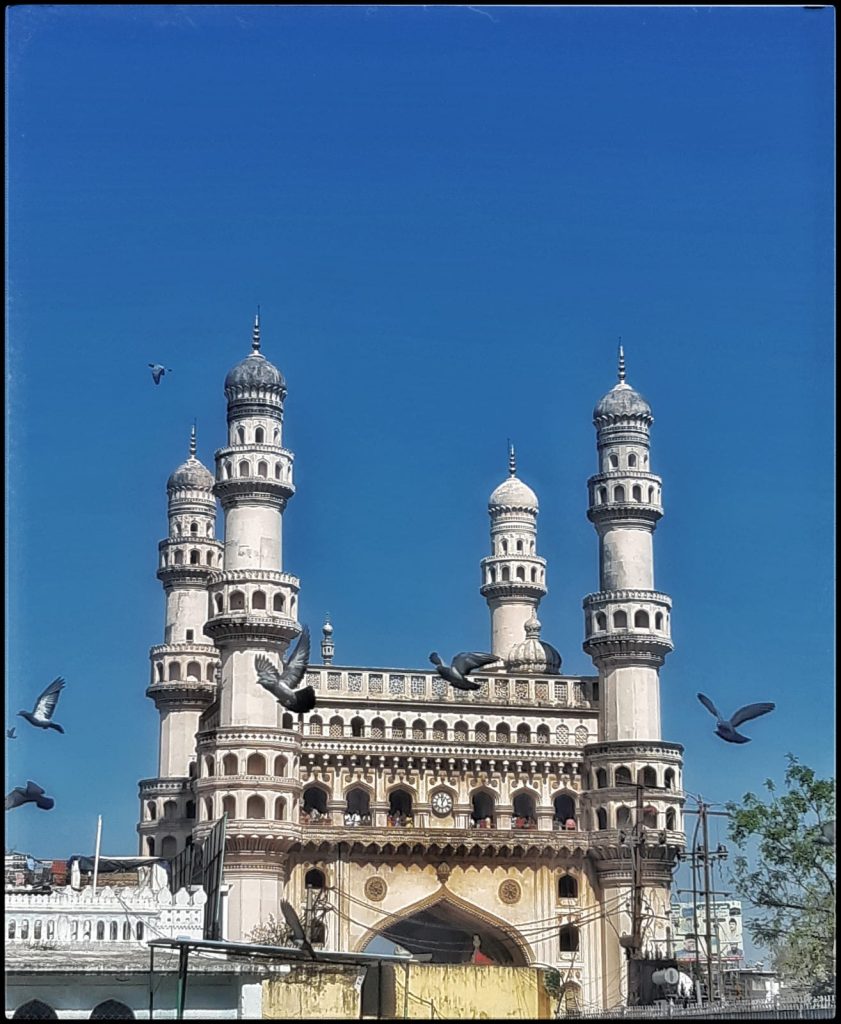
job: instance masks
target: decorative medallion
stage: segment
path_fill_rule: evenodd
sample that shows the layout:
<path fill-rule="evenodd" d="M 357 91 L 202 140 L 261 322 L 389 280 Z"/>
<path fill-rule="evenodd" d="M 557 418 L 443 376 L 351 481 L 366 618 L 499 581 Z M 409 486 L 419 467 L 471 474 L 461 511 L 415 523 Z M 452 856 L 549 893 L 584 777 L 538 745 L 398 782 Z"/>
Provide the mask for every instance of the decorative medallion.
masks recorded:
<path fill-rule="evenodd" d="M 521 888 L 519 883 L 511 879 L 507 879 L 501 883 L 498 892 L 499 898 L 503 903 L 511 905 L 519 902 L 521 898 Z"/>
<path fill-rule="evenodd" d="M 387 892 L 387 886 L 384 880 L 377 876 L 372 876 L 366 882 L 364 888 L 364 893 L 369 900 L 376 902 L 383 900 Z"/>
<path fill-rule="evenodd" d="M 451 872 L 450 866 L 446 863 L 443 863 L 437 866 L 436 872 L 438 881 L 442 884 L 446 884 L 447 881 Z"/>

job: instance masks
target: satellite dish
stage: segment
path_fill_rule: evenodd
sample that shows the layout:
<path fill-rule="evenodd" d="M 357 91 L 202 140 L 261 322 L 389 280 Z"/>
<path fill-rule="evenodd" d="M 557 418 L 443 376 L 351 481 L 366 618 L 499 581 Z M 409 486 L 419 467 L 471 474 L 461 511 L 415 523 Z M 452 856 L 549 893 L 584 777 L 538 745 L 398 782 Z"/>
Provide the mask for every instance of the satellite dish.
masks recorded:
<path fill-rule="evenodd" d="M 653 972 L 652 977 L 653 983 L 660 986 L 666 985 L 671 986 L 677 985 L 679 981 L 679 971 L 671 966 L 665 969 Z"/>

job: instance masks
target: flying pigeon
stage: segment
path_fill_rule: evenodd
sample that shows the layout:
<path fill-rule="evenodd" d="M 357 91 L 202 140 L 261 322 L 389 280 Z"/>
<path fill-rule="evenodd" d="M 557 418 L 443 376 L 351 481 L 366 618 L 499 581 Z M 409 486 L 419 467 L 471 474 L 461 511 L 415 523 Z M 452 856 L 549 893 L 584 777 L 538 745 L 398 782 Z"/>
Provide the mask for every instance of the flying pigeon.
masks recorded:
<path fill-rule="evenodd" d="M 48 810 L 52 809 L 55 803 L 54 799 L 44 796 L 45 790 L 32 781 L 28 781 L 25 789 L 21 787 L 15 787 L 5 798 L 5 811 L 10 810 L 28 803 L 33 802 L 41 809 Z"/>
<path fill-rule="evenodd" d="M 59 698 L 61 689 L 66 685 L 63 677 L 57 677 L 38 697 L 32 712 L 20 710 L 17 714 L 23 717 L 34 726 L 44 729 L 53 729 L 64 734 L 64 729 L 59 725 L 51 721 L 54 712 Z"/>
<path fill-rule="evenodd" d="M 6 730 L 6 739 L 16 739 L 16 733 L 15 726 L 11 728 Z"/>
<path fill-rule="evenodd" d="M 308 627 L 304 626 L 301 634 L 293 651 L 287 660 L 282 672 L 279 672 L 268 658 L 261 654 L 254 657 L 259 683 L 277 698 L 280 704 L 291 711 L 299 713 L 310 711 L 316 704 L 315 692 L 311 686 L 295 689 L 304 677 L 310 655 L 310 637 Z"/>
<path fill-rule="evenodd" d="M 735 728 L 744 722 L 760 716 L 774 710 L 776 704 L 767 702 L 747 705 L 736 711 L 729 720 L 724 719 L 711 700 L 701 693 L 697 693 L 698 700 L 717 718 L 715 733 L 721 738 L 728 742 L 735 743 L 749 743 L 751 739 L 738 733 Z"/>
<path fill-rule="evenodd" d="M 147 365 L 152 369 L 152 375 L 155 385 L 159 384 L 161 379 L 166 372 L 173 372 L 171 368 L 166 368 L 160 364 L 153 364 L 151 363 Z"/>
<path fill-rule="evenodd" d="M 453 658 L 450 666 L 444 665 L 439 655 L 434 651 L 429 657 L 431 662 L 436 666 L 438 674 L 457 689 L 466 690 L 477 690 L 481 688 L 481 684 L 468 680 L 467 675 L 475 671 L 480 667 L 491 664 L 499 660 L 497 656 L 478 652 L 463 652 L 458 654 Z"/>
<path fill-rule="evenodd" d="M 815 842 L 819 845 L 828 846 L 832 846 L 836 845 L 836 822 L 833 820 L 820 824 L 819 829 L 821 834 L 816 837 Z"/>

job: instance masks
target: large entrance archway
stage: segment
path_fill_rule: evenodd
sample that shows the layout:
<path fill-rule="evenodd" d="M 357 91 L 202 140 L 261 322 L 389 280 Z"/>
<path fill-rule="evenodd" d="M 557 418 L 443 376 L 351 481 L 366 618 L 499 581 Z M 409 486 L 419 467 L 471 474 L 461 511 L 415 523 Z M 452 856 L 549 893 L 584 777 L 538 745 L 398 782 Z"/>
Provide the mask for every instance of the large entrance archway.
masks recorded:
<path fill-rule="evenodd" d="M 445 898 L 426 906 L 423 906 L 388 924 L 368 939 L 367 945 L 375 940 L 387 940 L 417 954 L 431 954 L 433 963 L 461 964 L 470 962 L 475 958 L 478 962 L 514 966 L 527 966 L 529 961 L 525 950 L 513 933 L 473 913 L 461 903 Z"/>

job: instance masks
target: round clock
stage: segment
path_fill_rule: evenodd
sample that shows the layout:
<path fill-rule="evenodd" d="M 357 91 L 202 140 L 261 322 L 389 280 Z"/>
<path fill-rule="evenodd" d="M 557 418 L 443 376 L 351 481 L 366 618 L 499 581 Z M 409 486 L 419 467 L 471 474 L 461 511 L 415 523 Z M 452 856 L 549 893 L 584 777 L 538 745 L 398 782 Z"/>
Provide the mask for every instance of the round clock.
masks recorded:
<path fill-rule="evenodd" d="M 433 812 L 437 815 L 442 817 L 451 813 L 453 805 L 452 797 L 445 791 L 438 791 L 432 796 L 431 805 Z"/>

